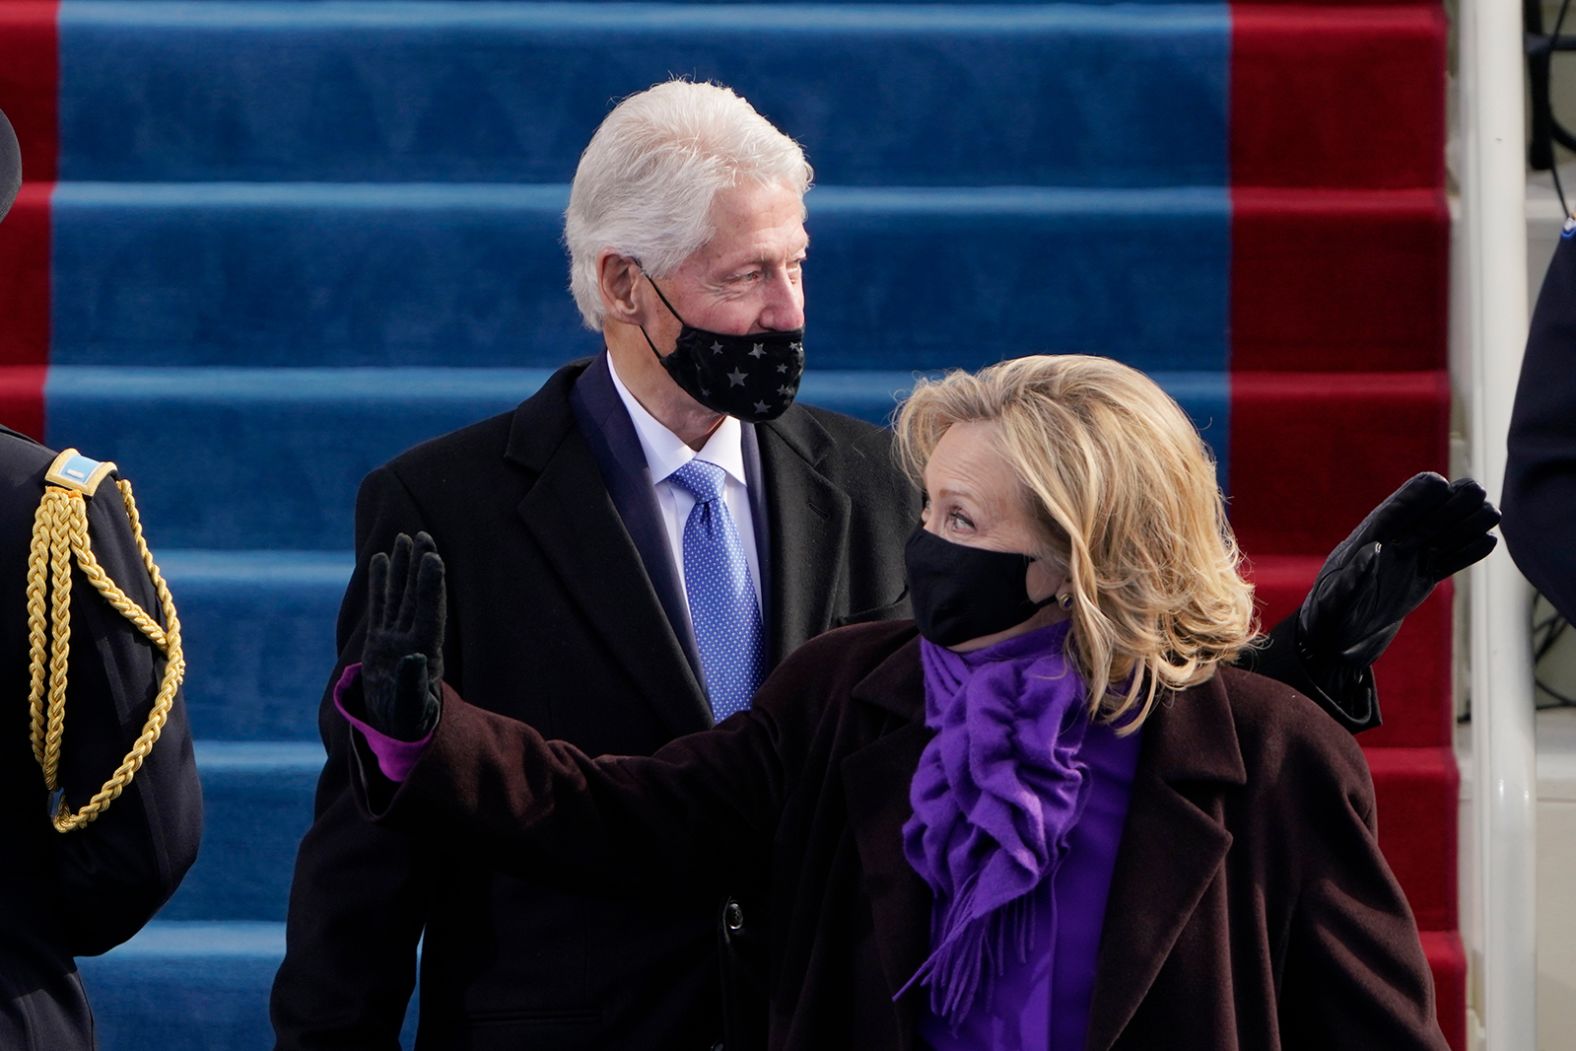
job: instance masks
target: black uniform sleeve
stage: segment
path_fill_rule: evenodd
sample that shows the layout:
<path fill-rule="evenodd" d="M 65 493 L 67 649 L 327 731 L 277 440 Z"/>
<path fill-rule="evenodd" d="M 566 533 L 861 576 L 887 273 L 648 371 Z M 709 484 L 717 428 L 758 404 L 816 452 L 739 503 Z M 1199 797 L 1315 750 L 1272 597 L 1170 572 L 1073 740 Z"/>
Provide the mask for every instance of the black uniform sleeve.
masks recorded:
<path fill-rule="evenodd" d="M 67 946 L 73 956 L 103 953 L 135 934 L 171 895 L 196 857 L 202 827 L 202 801 L 184 700 L 178 693 L 159 739 L 127 788 L 90 825 L 52 838 Z M 66 804 L 76 811 L 89 801 L 120 764 L 144 728 L 165 668 L 165 658 L 132 624 L 123 618 L 78 571 L 73 574 L 70 659 L 60 777 Z M 112 579 L 155 620 L 161 620 L 159 603 L 132 535 L 127 513 L 112 479 L 106 479 L 89 503 L 89 535 L 95 556 Z"/>
<path fill-rule="evenodd" d="M 337 634 L 340 654 L 322 701 L 319 725 L 328 757 L 317 788 L 314 821 L 299 847 L 289 901 L 286 953 L 272 989 L 271 1015 L 279 1051 L 340 1048 L 373 1051 L 398 1049 L 398 1035 L 415 982 L 416 953 L 435 879 L 430 853 L 424 855 L 406 834 L 368 822 L 358 810 L 348 777 L 351 744 L 345 722 L 332 708 L 332 689 L 346 665 L 359 661 L 364 633 L 367 564 L 374 553 L 390 549 L 396 534 L 426 528 L 413 497 L 389 468 L 379 468 L 362 483 L 356 506 L 356 565 L 341 607 Z"/>
<path fill-rule="evenodd" d="M 1514 561 L 1531 582 L 1566 618 L 1576 618 L 1576 546 L 1569 542 L 1576 524 L 1576 236 L 1565 236 L 1559 242 L 1542 287 L 1532 319 L 1510 425 L 1501 530 Z"/>

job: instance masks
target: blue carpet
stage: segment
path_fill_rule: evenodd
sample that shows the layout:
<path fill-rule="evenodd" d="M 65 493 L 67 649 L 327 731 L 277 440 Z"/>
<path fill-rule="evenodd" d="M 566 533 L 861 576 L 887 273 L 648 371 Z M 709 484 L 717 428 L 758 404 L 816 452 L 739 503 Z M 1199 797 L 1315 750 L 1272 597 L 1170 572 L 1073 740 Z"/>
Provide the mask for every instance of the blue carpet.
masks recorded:
<path fill-rule="evenodd" d="M 204 742 L 255 741 L 318 741 L 317 703 L 336 656 L 335 621 L 353 561 L 347 547 L 345 551 L 222 551 L 167 548 L 159 557 L 160 567 L 179 601 L 188 667 L 185 694 L 194 735 Z"/>
<path fill-rule="evenodd" d="M 430 369 L 168 369 L 65 367 L 52 369 L 47 380 L 50 441 L 102 457 L 109 448 L 133 482 L 156 551 L 186 548 L 348 550 L 353 540 L 353 495 L 365 473 L 404 448 L 472 421 L 510 409 L 536 389 L 546 374 L 536 370 Z M 877 422 L 886 421 L 899 393 L 912 385 L 913 372 L 812 370 L 801 391 L 806 404 L 822 404 Z M 1163 373 L 1219 450 L 1225 450 L 1228 387 L 1223 373 Z"/>
<path fill-rule="evenodd" d="M 134 482 L 156 550 L 202 548 L 348 550 L 353 542 L 353 502 L 357 484 L 369 469 L 416 442 L 512 407 L 537 388 L 545 374 L 529 370 L 161 369 L 55 368 L 48 377 L 49 437 L 54 444 L 70 443 L 86 451 L 111 448 Z"/>
<path fill-rule="evenodd" d="M 284 924 L 247 921 L 216 923 L 160 921 L 154 922 L 129 943 L 107 956 L 79 960 L 83 981 L 94 1008 L 100 1051 L 268 1051 L 274 1044 L 268 1021 L 266 991 L 284 951 Z M 410 1047 L 415 1035 L 415 1011 L 409 1013 L 401 1038 L 405 1047 Z"/>
<path fill-rule="evenodd" d="M 566 258 L 558 240 L 564 187 L 205 184 L 126 185 L 64 184 L 55 191 L 53 361 L 65 365 L 426 365 L 546 368 L 597 348 L 566 295 Z M 1033 350 L 1107 353 L 1146 369 L 1225 371 L 1230 231 L 1228 196 L 1222 188 L 1125 191 L 1028 189 L 855 189 L 824 187 L 808 196 L 811 255 L 807 272 L 811 366 L 823 369 L 972 367 Z"/>
<path fill-rule="evenodd" d="M 1001 6 L 580 4 L 568 3 L 128 3 L 69 0 L 60 10 L 62 179 L 143 181 L 254 180 L 567 182 L 584 143 L 613 101 L 676 74 L 731 84 L 804 144 L 824 183 L 860 185 L 1223 185 L 1227 177 L 1229 15 L 1224 5 Z"/>
<path fill-rule="evenodd" d="M 284 921 L 291 873 L 298 842 L 310 823 L 313 793 L 323 764 L 323 747 L 315 741 L 277 742 L 264 740 L 240 742 L 199 741 L 195 750 L 204 790 L 205 834 L 200 856 L 173 898 L 160 913 L 160 920 L 222 921 L 229 920 Z M 301 697 L 301 705 L 316 719 L 316 698 Z"/>
<path fill-rule="evenodd" d="M 268 988 L 284 948 L 283 924 L 233 921 L 223 923 L 169 924 L 156 922 L 127 944 L 102 958 L 79 960 L 82 977 L 93 1006 L 101 1051 L 220 1051 L 264 1051 L 272 1046 L 266 998 L 258 993 Z"/>

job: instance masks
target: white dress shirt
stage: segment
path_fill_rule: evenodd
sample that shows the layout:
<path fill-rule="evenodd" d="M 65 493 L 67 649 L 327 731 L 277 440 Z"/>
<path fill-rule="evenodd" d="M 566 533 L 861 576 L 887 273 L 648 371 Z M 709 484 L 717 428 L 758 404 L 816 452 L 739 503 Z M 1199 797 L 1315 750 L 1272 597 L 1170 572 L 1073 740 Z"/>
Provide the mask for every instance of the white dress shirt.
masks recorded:
<path fill-rule="evenodd" d="M 741 422 L 727 415 L 698 453 L 692 449 L 646 410 L 624 385 L 609 354 L 608 364 L 613 384 L 632 421 L 646 461 L 647 479 L 651 481 L 681 586 L 688 590 L 684 580 L 683 537 L 685 525 L 696 502 L 692 494 L 669 480 L 670 475 L 696 457 L 719 466 L 725 473 L 723 498 L 743 546 L 758 606 L 761 602 L 761 575 L 743 459 Z"/>

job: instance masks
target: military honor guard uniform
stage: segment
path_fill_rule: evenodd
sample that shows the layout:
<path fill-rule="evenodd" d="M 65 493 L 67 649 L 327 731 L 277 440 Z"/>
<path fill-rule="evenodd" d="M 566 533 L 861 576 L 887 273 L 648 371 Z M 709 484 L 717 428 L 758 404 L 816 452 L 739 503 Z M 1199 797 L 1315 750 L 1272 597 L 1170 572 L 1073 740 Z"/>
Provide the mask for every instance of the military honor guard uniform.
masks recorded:
<path fill-rule="evenodd" d="M 0 426 L 0 666 L 10 678 L 10 702 L 0 728 L 0 839 L 6 846 L 0 877 L 0 1047 L 12 1051 L 76 1051 L 95 1047 L 92 1018 L 73 958 L 102 953 L 134 935 L 171 895 L 196 856 L 202 824 L 201 796 L 180 685 L 184 671 L 177 612 L 142 536 L 130 485 L 116 477 L 114 464 L 94 461 L 69 450 L 59 455 L 23 435 Z"/>

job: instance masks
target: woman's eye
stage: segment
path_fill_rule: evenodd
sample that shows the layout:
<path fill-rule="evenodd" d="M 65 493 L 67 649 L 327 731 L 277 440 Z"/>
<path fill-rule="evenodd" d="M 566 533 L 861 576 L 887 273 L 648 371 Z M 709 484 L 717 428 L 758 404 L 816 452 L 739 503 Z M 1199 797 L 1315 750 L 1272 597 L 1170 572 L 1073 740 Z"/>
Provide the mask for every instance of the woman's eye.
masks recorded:
<path fill-rule="evenodd" d="M 966 514 L 958 510 L 953 510 L 948 516 L 948 522 L 953 528 L 963 530 L 972 530 L 973 524 Z"/>

